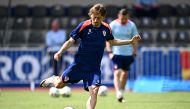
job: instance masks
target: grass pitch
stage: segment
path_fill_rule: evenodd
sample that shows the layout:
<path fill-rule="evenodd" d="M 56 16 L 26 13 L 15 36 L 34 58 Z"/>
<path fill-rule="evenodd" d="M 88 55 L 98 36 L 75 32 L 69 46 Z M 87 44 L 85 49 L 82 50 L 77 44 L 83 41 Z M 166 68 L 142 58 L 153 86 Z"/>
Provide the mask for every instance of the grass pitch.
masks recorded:
<path fill-rule="evenodd" d="M 125 96 L 127 102 L 125 103 L 118 103 L 113 92 L 109 92 L 108 96 L 104 97 L 98 97 L 98 101 L 97 104 L 96 109 L 190 109 L 190 92 L 177 92 L 157 93 L 126 93 Z M 62 98 L 64 97 L 54 98 L 49 96 L 47 91 L 37 91 L 33 92 L 29 91 L 5 91 L 5 90 L 0 92 L 0 109 L 65 109 L 63 108 L 67 106 L 71 106 L 77 109 L 85 109 L 86 101 L 88 98 L 88 93 L 84 91 L 85 92 L 78 92 L 76 91 L 72 92 L 72 96 L 69 98 Z"/>

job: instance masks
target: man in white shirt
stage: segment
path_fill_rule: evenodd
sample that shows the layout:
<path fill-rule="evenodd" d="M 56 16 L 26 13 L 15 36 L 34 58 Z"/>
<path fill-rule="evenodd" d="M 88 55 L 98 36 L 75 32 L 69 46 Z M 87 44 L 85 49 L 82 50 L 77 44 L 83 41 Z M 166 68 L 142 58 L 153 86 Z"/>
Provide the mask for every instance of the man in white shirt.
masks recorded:
<path fill-rule="evenodd" d="M 109 54 L 109 56 L 112 60 L 114 64 L 114 84 L 116 92 L 116 96 L 119 102 L 125 102 L 123 94 L 125 90 L 126 81 L 127 81 L 128 72 L 130 69 L 130 65 L 132 64 L 137 53 L 137 44 L 133 44 L 118 46 L 114 46 L 112 47 L 107 44 L 107 50 Z M 112 33 L 115 39 L 127 40 L 130 39 L 135 36 L 139 36 L 138 33 L 136 26 L 132 21 L 128 19 L 128 11 L 125 9 L 121 9 L 118 14 L 118 19 L 115 20 L 110 23 L 110 28 L 111 26 Z"/>
<path fill-rule="evenodd" d="M 51 62 L 53 65 L 54 75 L 58 76 L 60 71 L 62 67 L 62 61 L 61 59 L 58 63 L 56 60 L 55 61 L 53 57 L 56 52 L 60 49 L 62 45 L 66 40 L 66 32 L 62 29 L 60 29 L 60 25 L 59 20 L 55 19 L 51 22 L 51 30 L 47 32 L 46 36 L 46 40 L 47 52 L 50 54 L 51 58 Z"/>

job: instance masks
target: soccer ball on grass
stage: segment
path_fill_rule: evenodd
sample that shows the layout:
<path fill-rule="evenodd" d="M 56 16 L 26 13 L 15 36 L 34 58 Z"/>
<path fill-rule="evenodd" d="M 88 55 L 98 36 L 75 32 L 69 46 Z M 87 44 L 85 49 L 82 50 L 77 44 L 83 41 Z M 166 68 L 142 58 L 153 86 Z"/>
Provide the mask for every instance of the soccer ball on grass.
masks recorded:
<path fill-rule="evenodd" d="M 49 95 L 53 97 L 59 97 L 59 90 L 56 88 L 55 87 L 51 87 L 49 90 Z"/>
<path fill-rule="evenodd" d="M 71 95 L 71 88 L 67 86 L 66 86 L 61 89 L 59 89 L 59 92 L 62 97 L 70 97 Z"/>
<path fill-rule="evenodd" d="M 63 109 L 75 109 L 72 107 L 66 107 Z"/>
<path fill-rule="evenodd" d="M 98 93 L 99 96 L 107 96 L 108 91 L 108 87 L 103 85 L 101 86 L 100 87 Z"/>

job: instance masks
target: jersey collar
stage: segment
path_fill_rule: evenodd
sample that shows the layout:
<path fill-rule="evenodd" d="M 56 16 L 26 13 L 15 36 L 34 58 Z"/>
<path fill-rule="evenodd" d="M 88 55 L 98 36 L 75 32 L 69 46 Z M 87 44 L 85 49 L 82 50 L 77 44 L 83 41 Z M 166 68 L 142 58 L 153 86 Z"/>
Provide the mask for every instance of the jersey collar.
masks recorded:
<path fill-rule="evenodd" d="M 128 22 L 128 18 L 125 23 L 126 24 L 121 24 L 121 21 L 118 19 L 116 19 L 116 23 L 117 22 L 122 25 L 126 25 Z"/>

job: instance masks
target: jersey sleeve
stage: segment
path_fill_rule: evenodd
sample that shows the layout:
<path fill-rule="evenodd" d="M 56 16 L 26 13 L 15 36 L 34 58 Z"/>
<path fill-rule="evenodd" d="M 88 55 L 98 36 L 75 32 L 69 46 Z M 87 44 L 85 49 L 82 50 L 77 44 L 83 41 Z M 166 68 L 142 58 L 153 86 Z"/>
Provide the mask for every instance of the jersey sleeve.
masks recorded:
<path fill-rule="evenodd" d="M 74 29 L 72 31 L 70 34 L 70 38 L 71 37 L 75 40 L 79 39 L 81 37 L 80 34 L 80 30 L 83 24 L 83 22 L 81 23 Z"/>
<path fill-rule="evenodd" d="M 108 28 L 107 33 L 105 37 L 106 37 L 106 41 L 111 40 L 115 39 L 114 38 L 110 28 Z"/>
<path fill-rule="evenodd" d="M 132 36 L 138 35 L 140 33 L 138 33 L 136 25 L 133 23 L 132 30 Z"/>
<path fill-rule="evenodd" d="M 103 22 L 101 23 L 105 26 L 106 30 L 107 31 L 103 31 L 103 35 L 105 36 L 106 40 L 106 41 L 111 40 L 115 39 L 114 38 L 110 27 L 107 23 Z"/>

